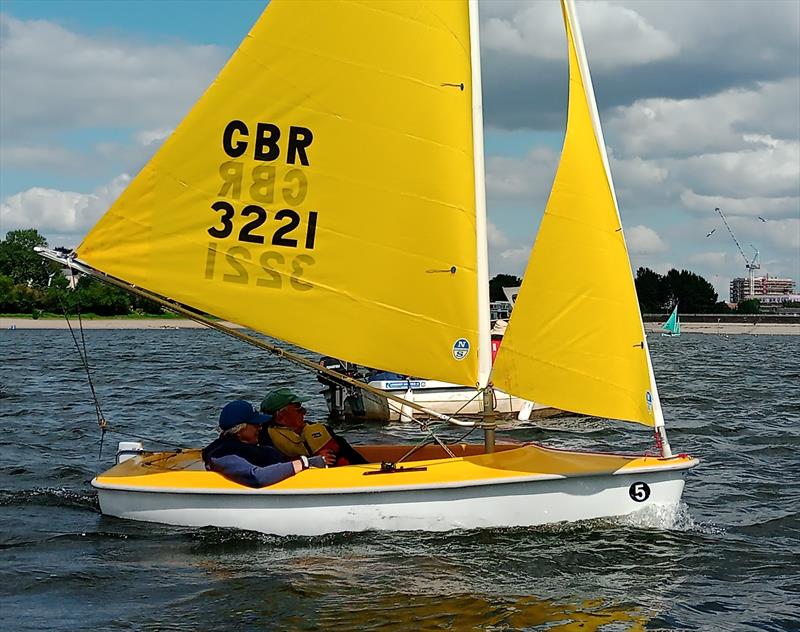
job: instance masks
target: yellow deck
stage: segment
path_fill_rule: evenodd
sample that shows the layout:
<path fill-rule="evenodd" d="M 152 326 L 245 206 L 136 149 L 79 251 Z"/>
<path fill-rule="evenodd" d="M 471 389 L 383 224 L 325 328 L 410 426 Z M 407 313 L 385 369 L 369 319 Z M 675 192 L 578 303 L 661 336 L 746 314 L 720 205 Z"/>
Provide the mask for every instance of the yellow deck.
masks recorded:
<path fill-rule="evenodd" d="M 409 446 L 377 446 L 359 447 L 359 451 L 373 463 L 325 469 L 310 469 L 268 487 L 252 490 L 204 469 L 199 450 L 187 450 L 177 453 L 150 453 L 127 460 L 98 476 L 94 485 L 104 488 L 151 490 L 176 490 L 286 492 L 326 492 L 363 491 L 401 487 L 453 486 L 496 483 L 508 479 L 525 479 L 585 476 L 669 469 L 689 469 L 698 461 L 683 454 L 669 459 L 642 455 L 631 456 L 558 450 L 535 444 L 522 445 L 498 445 L 494 454 L 484 454 L 482 445 L 450 446 L 457 458 L 441 458 L 447 456 L 439 446 L 427 446 L 413 455 L 413 460 L 401 462 L 400 467 L 425 467 L 425 471 L 414 471 L 369 475 L 364 472 L 380 470 L 380 461 L 394 461 L 410 450 Z"/>

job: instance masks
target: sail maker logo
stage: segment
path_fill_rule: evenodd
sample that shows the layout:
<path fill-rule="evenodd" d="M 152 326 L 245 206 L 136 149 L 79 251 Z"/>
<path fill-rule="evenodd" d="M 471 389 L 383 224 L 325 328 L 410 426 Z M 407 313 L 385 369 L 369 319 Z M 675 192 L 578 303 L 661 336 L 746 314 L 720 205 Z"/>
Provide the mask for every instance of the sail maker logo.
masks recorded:
<path fill-rule="evenodd" d="M 454 344 L 452 349 L 452 353 L 454 358 L 459 361 L 464 359 L 468 354 L 470 350 L 470 344 L 468 340 L 464 338 L 459 338 L 461 339 L 456 340 Z"/>

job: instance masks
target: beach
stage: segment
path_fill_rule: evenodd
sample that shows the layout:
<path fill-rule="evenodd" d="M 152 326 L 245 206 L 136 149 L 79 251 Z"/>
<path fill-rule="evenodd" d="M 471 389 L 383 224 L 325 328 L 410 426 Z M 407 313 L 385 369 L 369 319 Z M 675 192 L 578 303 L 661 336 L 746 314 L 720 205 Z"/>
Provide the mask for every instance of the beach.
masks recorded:
<path fill-rule="evenodd" d="M 687 334 L 734 335 L 800 335 L 800 323 L 708 322 L 681 322 L 681 332 Z M 101 329 L 105 330 L 122 329 L 198 329 L 206 326 L 188 319 L 123 319 L 83 319 L 82 324 L 84 329 Z M 68 324 L 64 318 L 35 319 L 22 317 L 0 317 L 0 329 L 68 329 Z M 652 333 L 661 331 L 661 323 L 645 322 L 645 332 Z M 220 321 L 223 325 L 233 328 L 241 328 L 241 326 L 225 321 Z M 80 325 L 76 318 L 69 321 L 74 329 Z"/>

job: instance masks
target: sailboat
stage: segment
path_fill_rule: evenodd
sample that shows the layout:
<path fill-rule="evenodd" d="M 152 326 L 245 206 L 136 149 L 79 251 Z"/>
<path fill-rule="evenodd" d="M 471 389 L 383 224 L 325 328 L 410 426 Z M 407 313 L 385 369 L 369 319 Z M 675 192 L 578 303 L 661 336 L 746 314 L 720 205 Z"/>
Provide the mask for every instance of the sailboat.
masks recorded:
<path fill-rule="evenodd" d="M 663 331 L 661 336 L 675 337 L 680 336 L 680 322 L 678 314 L 678 305 L 676 304 L 668 319 L 662 326 Z"/>
<path fill-rule="evenodd" d="M 430 412 L 459 417 L 479 418 L 484 415 L 485 405 L 481 389 L 440 381 L 375 370 L 347 363 L 334 358 L 324 357 L 319 360 L 323 365 L 364 382 L 372 389 L 366 390 L 347 382 L 343 382 L 328 374 L 322 374 L 317 378 L 324 386 L 323 394 L 331 417 L 338 419 L 381 422 L 410 421 L 414 419 L 431 419 Z M 528 401 L 496 389 L 493 392 L 492 413 L 501 419 L 512 419 L 547 418 L 563 414 L 563 411 Z M 420 404 L 425 410 L 413 410 L 387 397 L 386 394 L 396 394 L 406 400 L 412 400 Z"/>
<path fill-rule="evenodd" d="M 439 530 L 518 526 L 619 516 L 654 507 L 677 507 L 687 471 L 699 462 L 670 448 L 623 234 L 584 49 L 572 0 L 561 0 L 569 52 L 569 100 L 566 136 L 561 160 L 517 301 L 493 368 L 491 363 L 479 44 L 477 2 L 381 1 L 306 3 L 272 0 L 221 73 L 179 126 L 70 256 L 42 252 L 72 268 L 150 298 L 222 331 L 316 370 L 316 363 L 203 316 L 204 312 L 312 351 L 357 363 L 480 389 L 490 412 L 493 388 L 557 408 L 644 425 L 653 430 L 657 452 L 640 454 L 591 452 L 495 442 L 496 426 L 490 414 L 482 422 L 484 444 L 359 445 L 368 464 L 308 470 L 263 489 L 246 488 L 205 469 L 197 449 L 155 453 L 124 445 L 116 465 L 92 479 L 103 514 L 122 518 L 192 526 L 211 525 L 299 535 L 365 530 Z M 433 414 L 444 422 L 476 424 Z M 412 409 L 420 404 L 395 398 Z"/>

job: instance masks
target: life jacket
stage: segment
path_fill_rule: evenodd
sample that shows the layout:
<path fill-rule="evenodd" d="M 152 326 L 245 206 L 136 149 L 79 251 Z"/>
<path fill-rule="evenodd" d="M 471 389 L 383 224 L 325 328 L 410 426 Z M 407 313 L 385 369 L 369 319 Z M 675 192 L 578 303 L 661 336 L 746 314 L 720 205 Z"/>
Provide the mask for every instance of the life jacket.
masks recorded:
<path fill-rule="evenodd" d="M 318 455 L 322 450 L 332 451 L 337 457 L 335 465 L 346 465 L 351 463 L 339 455 L 340 445 L 325 424 L 317 423 L 304 425 L 301 436 L 291 429 L 280 426 L 268 426 L 269 438 L 277 450 L 290 457 Z"/>
<path fill-rule="evenodd" d="M 280 426 L 269 426 L 267 429 L 270 440 L 277 450 L 289 457 L 310 456 L 312 455 L 302 437 L 292 430 L 288 428 Z"/>

